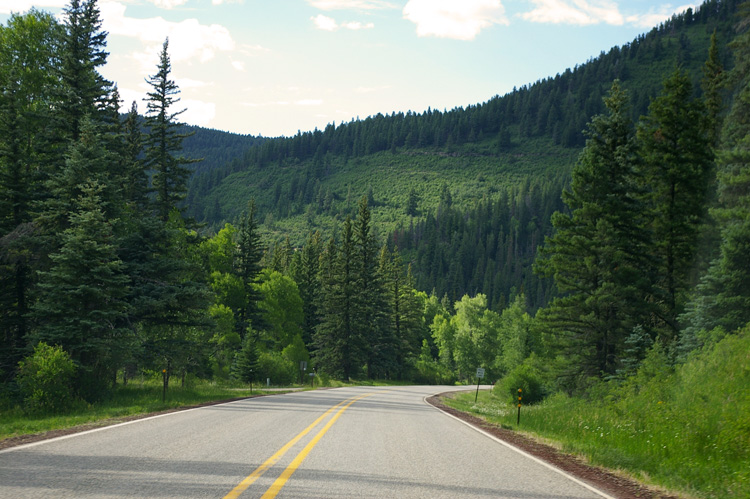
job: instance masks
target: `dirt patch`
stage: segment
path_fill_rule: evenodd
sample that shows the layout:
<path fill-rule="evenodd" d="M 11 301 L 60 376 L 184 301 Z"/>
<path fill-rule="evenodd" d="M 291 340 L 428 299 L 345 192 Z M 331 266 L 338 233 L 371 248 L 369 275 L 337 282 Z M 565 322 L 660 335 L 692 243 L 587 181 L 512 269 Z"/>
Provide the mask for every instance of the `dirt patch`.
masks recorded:
<path fill-rule="evenodd" d="M 563 452 L 549 445 L 537 441 L 512 430 L 506 429 L 490 423 L 483 419 L 454 409 L 442 403 L 442 397 L 449 394 L 440 394 L 426 399 L 428 403 L 443 411 L 464 421 L 568 473 L 598 489 L 614 497 L 621 499 L 680 499 L 681 496 L 674 495 L 651 489 L 631 478 L 619 475 L 611 471 L 585 463 L 583 459 Z"/>

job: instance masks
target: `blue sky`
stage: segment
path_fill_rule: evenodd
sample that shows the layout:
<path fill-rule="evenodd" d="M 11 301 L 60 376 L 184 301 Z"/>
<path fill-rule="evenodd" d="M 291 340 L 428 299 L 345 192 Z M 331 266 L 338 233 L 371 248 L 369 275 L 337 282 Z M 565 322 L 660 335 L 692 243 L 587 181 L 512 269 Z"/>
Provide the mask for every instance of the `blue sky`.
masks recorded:
<path fill-rule="evenodd" d="M 181 90 L 182 106 L 188 110 L 180 117 L 188 123 L 240 133 L 268 136 L 289 135 L 375 114 L 409 110 L 421 112 L 429 107 L 442 110 L 479 103 L 587 61 L 613 46 L 624 44 L 676 13 L 699 4 L 632 0 L 99 0 L 104 30 L 108 32 L 108 62 L 101 73 L 118 84 L 126 110 L 134 99 L 144 111 L 145 79 L 154 73 L 161 45 L 169 36 L 173 76 Z M 24 12 L 32 6 L 58 15 L 68 0 L 0 0 L 0 22 L 5 24 L 10 12 Z"/>

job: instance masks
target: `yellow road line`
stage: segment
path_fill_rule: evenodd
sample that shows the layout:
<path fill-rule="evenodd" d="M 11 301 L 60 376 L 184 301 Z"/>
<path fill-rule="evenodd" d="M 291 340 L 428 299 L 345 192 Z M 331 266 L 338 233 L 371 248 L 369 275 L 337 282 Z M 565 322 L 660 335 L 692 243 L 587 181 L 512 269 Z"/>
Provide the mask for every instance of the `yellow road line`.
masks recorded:
<path fill-rule="evenodd" d="M 292 475 L 298 468 L 310 452 L 341 415 L 346 410 L 355 402 L 366 397 L 374 395 L 374 393 L 368 393 L 352 399 L 342 407 L 338 411 L 328 422 L 315 436 L 295 458 L 291 463 L 260 499 L 274 499 Z"/>
<path fill-rule="evenodd" d="M 351 400 L 350 404 L 362 397 L 357 397 L 353 399 L 348 399 L 332 407 L 286 444 L 261 465 L 224 497 L 224 499 L 235 499 L 267 471 L 271 467 L 294 445 L 331 413 L 344 404 Z"/>

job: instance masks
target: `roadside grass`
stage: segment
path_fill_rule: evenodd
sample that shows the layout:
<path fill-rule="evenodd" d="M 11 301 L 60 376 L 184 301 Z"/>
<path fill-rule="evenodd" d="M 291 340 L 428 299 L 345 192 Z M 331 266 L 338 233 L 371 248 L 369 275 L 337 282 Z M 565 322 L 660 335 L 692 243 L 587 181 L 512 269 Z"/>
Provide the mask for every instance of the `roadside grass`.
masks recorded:
<path fill-rule="evenodd" d="M 205 381 L 194 382 L 185 387 L 177 386 L 170 386 L 166 394 L 166 400 L 162 401 L 163 394 L 161 382 L 154 380 L 148 380 L 141 382 L 132 382 L 126 386 L 120 385 L 103 400 L 92 404 L 80 402 L 65 414 L 48 414 L 32 415 L 26 414 L 20 406 L 16 405 L 3 407 L 0 411 L 0 440 L 11 437 L 67 428 L 79 425 L 132 416 L 141 415 L 214 401 L 251 396 L 251 391 L 248 385 L 235 385 L 221 384 Z M 252 391 L 253 396 L 265 393 L 256 386 Z"/>
<path fill-rule="evenodd" d="M 565 452 L 581 455 L 593 464 L 625 471 L 645 482 L 696 497 L 707 498 L 750 498 L 750 355 L 750 327 L 742 333 L 730 336 L 673 371 L 665 370 L 646 381 L 637 377 L 622 385 L 611 387 L 603 386 L 599 394 L 588 399 L 575 398 L 559 393 L 536 405 L 522 406 L 520 426 L 516 424 L 517 408 L 496 393 L 482 392 L 475 404 L 474 393 L 462 393 L 446 399 L 445 403 L 456 409 L 477 415 L 506 428 L 517 429 L 551 441 Z"/>

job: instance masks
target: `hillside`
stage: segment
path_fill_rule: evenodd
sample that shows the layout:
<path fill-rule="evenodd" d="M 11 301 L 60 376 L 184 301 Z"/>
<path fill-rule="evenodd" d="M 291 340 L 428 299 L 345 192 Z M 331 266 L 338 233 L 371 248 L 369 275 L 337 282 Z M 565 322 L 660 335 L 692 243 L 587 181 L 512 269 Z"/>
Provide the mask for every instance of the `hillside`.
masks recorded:
<path fill-rule="evenodd" d="M 562 207 L 559 196 L 586 138 L 582 131 L 592 116 L 603 111 L 602 97 L 617 78 L 629 93 L 633 121 L 646 114 L 649 102 L 660 92 L 662 79 L 678 65 L 688 72 L 698 94 L 711 34 L 716 31 L 725 69 L 732 65 L 726 44 L 733 36 L 732 18 L 739 2 L 713 0 L 673 18 L 623 46 L 615 47 L 576 67 L 476 105 L 444 111 L 434 110 L 378 115 L 284 138 L 268 139 L 245 151 L 242 156 L 210 168 L 202 167 L 194 174 L 188 195 L 188 214 L 215 230 L 236 219 L 251 197 L 255 200 L 267 245 L 289 238 L 292 245 L 299 247 L 310 232 L 320 230 L 325 237 L 332 235 L 346 215 L 354 216 L 358 198 L 368 195 L 377 232 L 405 249 L 420 288 L 456 299 L 465 293 L 485 292 L 494 306 L 501 308 L 508 296 L 526 288 L 530 307 L 534 309 L 545 304 L 552 291 L 529 271 L 539 245 L 551 231 L 549 216 Z M 481 244 L 484 255 L 458 255 L 462 237 L 440 231 L 443 264 L 424 256 L 425 240 L 418 234 L 433 222 L 444 187 L 449 188 L 459 235 L 469 228 L 464 222 L 481 202 L 511 202 L 503 211 L 509 220 L 492 240 L 476 226 L 468 245 L 476 252 Z M 498 269 L 500 260 L 513 261 L 512 269 L 495 270 L 503 276 L 489 277 L 477 275 L 477 268 L 486 270 L 491 258 Z M 518 208 L 525 207 L 527 213 L 517 217 Z"/>

